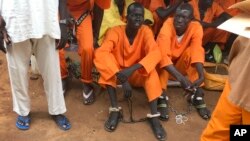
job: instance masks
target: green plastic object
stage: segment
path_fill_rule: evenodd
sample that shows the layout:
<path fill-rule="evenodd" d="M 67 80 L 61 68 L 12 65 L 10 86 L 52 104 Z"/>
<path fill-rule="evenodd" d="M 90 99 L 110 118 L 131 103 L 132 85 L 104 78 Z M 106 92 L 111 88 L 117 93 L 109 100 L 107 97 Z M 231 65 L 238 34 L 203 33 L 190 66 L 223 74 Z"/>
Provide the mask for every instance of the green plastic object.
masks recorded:
<path fill-rule="evenodd" d="M 222 59 L 222 52 L 219 46 L 217 45 L 219 44 L 216 44 L 213 50 L 213 55 L 216 63 L 221 63 Z"/>

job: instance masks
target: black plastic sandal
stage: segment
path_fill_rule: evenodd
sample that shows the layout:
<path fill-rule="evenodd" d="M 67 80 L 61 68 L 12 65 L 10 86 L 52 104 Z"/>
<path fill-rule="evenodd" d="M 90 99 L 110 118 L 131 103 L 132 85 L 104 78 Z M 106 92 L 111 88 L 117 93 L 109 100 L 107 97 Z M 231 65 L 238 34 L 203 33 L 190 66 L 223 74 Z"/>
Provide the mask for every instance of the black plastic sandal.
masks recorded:
<path fill-rule="evenodd" d="M 109 117 L 107 121 L 105 122 L 104 127 L 106 131 L 111 132 L 115 131 L 116 127 L 117 129 L 118 124 L 122 118 L 122 115 L 120 111 L 121 109 L 121 107 L 116 108 L 112 107 L 110 107 L 109 110 Z"/>
<path fill-rule="evenodd" d="M 147 117 L 149 123 L 151 128 L 152 129 L 155 136 L 159 141 L 165 141 L 166 139 L 166 132 L 165 130 L 160 123 L 160 120 L 159 122 L 160 126 L 159 124 L 159 128 L 155 126 L 155 124 L 153 120 L 155 118 L 157 118 L 161 115 L 160 114 L 156 114 L 154 115 L 148 114 Z M 159 119 L 155 119 L 157 120 Z"/>
<path fill-rule="evenodd" d="M 202 97 L 196 97 L 195 99 L 193 95 L 191 98 L 192 105 L 193 104 L 200 116 L 201 117 L 206 120 L 210 119 L 211 115 L 210 116 L 210 112 L 207 108 L 204 100 Z"/>
<path fill-rule="evenodd" d="M 169 118 L 168 105 L 167 98 L 168 100 L 167 96 L 166 98 L 161 97 L 163 98 L 159 97 L 161 98 L 158 98 L 157 105 L 158 112 L 160 112 L 160 114 L 159 119 L 163 121 L 167 121 Z"/>

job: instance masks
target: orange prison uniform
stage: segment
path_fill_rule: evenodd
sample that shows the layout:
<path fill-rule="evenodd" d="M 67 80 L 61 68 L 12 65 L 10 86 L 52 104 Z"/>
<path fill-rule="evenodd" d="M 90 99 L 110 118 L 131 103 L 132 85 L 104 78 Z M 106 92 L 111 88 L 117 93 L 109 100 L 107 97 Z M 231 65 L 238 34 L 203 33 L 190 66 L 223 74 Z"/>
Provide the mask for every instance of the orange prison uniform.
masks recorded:
<path fill-rule="evenodd" d="M 162 88 L 165 89 L 167 88 L 167 82 L 169 78 L 169 74 L 166 70 L 162 69 L 162 68 L 172 64 L 175 66 L 178 71 L 184 75 L 187 75 L 190 81 L 194 81 L 198 79 L 198 73 L 195 66 L 191 64 L 201 62 L 199 63 L 204 63 L 204 54 L 205 56 L 204 50 L 202 46 L 202 40 L 203 32 L 202 27 L 199 23 L 194 21 L 189 23 L 189 24 L 180 42 L 177 41 L 177 37 L 175 29 L 173 23 L 173 18 L 168 18 L 164 23 L 157 38 L 157 42 L 162 54 L 162 59 L 159 64 L 159 74 Z"/>
<path fill-rule="evenodd" d="M 152 0 L 135 0 L 135 2 L 137 2 L 141 4 L 146 8 L 148 9 L 150 5 L 151 1 Z"/>
<path fill-rule="evenodd" d="M 164 0 L 156 0 L 158 1 L 151 0 L 150 7 L 149 5 L 149 10 L 152 11 L 154 20 L 153 31 L 156 36 L 159 32 L 163 24 L 164 20 L 165 19 L 161 19 L 158 15 L 156 11 L 159 7 L 167 8 L 166 7 L 166 6 L 164 2 Z"/>
<path fill-rule="evenodd" d="M 225 44 L 229 35 L 229 33 L 225 31 L 217 29 L 218 28 L 205 28 L 203 32 L 204 32 L 203 39 L 203 44 L 201 45 L 204 45 L 209 42 L 213 42 L 220 43 L 221 45 Z M 203 21 L 209 23 L 210 23 L 215 19 L 219 17 L 219 15 L 225 12 L 222 7 L 215 2 L 213 2 L 212 6 L 206 10 L 205 15 Z M 194 10 L 194 15 L 195 19 L 200 20 L 200 14 L 199 10 L 198 3 L 199 0 L 191 0 L 189 3 L 193 6 Z M 223 50 L 223 46 L 221 46 L 222 48 Z"/>
<path fill-rule="evenodd" d="M 243 1 L 241 0 L 213 0 L 216 2 L 229 14 L 232 16 L 234 16 L 238 14 L 239 10 L 237 9 L 228 9 L 230 6 L 234 4 Z"/>
<path fill-rule="evenodd" d="M 161 59 L 161 55 L 158 48 L 151 30 L 148 26 L 142 25 L 137 34 L 131 46 L 129 42 L 125 32 L 125 25 L 120 25 L 109 29 L 106 34 L 105 38 L 100 48 L 95 50 L 95 55 L 94 62 L 97 69 L 101 75 L 99 81 L 100 84 L 105 85 L 110 85 L 116 88 L 116 82 L 117 82 L 115 74 L 122 69 L 126 68 L 138 63 L 144 67 L 138 70 L 137 70 L 129 77 L 129 81 L 133 86 L 144 87 L 149 101 L 151 101 L 157 98 L 161 95 L 162 91 L 160 86 L 160 82 L 155 67 L 160 60 Z"/>
<path fill-rule="evenodd" d="M 114 0 L 111 0 L 111 3 L 110 8 L 104 10 L 103 18 L 102 21 L 99 33 L 98 42 L 98 43 L 100 46 L 102 42 L 106 32 L 109 28 L 120 25 L 125 25 L 126 22 L 127 8 L 130 4 L 134 2 L 134 0 L 125 0 L 124 10 L 121 16 L 119 13 L 119 10 L 117 5 L 116 5 Z M 153 24 L 153 16 L 151 12 L 145 8 L 144 9 L 144 20 L 150 20 Z"/>
<path fill-rule="evenodd" d="M 92 76 L 91 74 L 93 66 L 93 53 L 94 49 L 93 44 L 93 37 L 92 20 L 92 16 L 90 12 L 87 16 L 77 28 L 76 37 L 78 42 L 79 50 L 78 48 L 78 53 L 81 57 L 81 81 L 88 83 L 92 82 Z M 77 20 L 84 12 L 88 11 L 92 11 L 95 1 L 99 7 L 104 8 L 109 8 L 110 4 L 110 0 L 106 0 L 105 2 L 102 0 L 68 0 L 67 3 L 68 8 L 71 15 Z"/>
<path fill-rule="evenodd" d="M 154 23 L 152 28 L 155 35 L 157 35 L 163 23 L 163 19 L 160 18 L 157 13 L 156 10 L 160 7 L 166 8 L 166 6 L 164 2 L 164 0 L 134 0 L 142 4 L 143 6 L 151 11 L 153 15 Z"/>
<path fill-rule="evenodd" d="M 60 49 L 59 52 L 60 67 L 61 74 L 61 78 L 63 79 L 67 77 L 68 76 L 67 63 L 66 62 L 64 49 Z"/>
<path fill-rule="evenodd" d="M 250 112 L 247 111 L 242 108 L 235 105 L 231 103 L 228 99 L 228 97 L 231 91 L 231 87 L 229 82 L 227 82 L 221 95 L 214 110 L 211 118 L 201 136 L 201 141 L 229 141 L 230 139 L 230 125 L 233 124 L 239 125 L 242 124 L 250 124 Z"/>
<path fill-rule="evenodd" d="M 111 1 L 112 0 L 95 0 L 95 2 L 100 8 L 104 9 L 108 9 L 110 7 Z"/>

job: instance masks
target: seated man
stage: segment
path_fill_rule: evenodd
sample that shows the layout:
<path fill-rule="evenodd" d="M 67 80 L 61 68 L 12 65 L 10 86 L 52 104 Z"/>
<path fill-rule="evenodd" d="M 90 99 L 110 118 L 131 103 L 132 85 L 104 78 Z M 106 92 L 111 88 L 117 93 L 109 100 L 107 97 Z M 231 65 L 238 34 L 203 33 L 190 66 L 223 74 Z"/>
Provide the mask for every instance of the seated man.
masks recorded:
<path fill-rule="evenodd" d="M 104 126 L 106 130 L 111 132 L 115 130 L 117 126 L 121 116 L 120 110 L 122 109 L 118 105 L 116 94 L 117 79 L 122 85 L 125 97 L 130 97 L 132 93 L 131 85 L 138 86 L 144 86 L 149 102 L 151 114 L 147 114 L 148 120 L 157 139 L 164 140 L 166 135 L 165 131 L 160 122 L 158 118 L 160 115 L 157 111 L 157 98 L 161 95 L 162 91 L 160 86 L 160 82 L 155 67 L 159 62 L 161 58 L 161 55 L 159 51 L 152 32 L 148 26 L 142 25 L 144 20 L 144 10 L 142 5 L 135 2 L 128 6 L 127 11 L 127 25 L 116 26 L 108 30 L 106 34 L 105 38 L 100 48 L 96 49 L 95 52 L 94 64 L 101 75 L 98 82 L 106 87 L 110 97 L 111 102 L 111 106 L 109 109 L 109 117 Z"/>
<path fill-rule="evenodd" d="M 178 6 L 183 2 L 189 1 L 187 0 L 177 0 L 173 1 L 167 0 L 168 1 L 160 0 L 134 0 L 141 3 L 153 13 L 154 22 L 153 29 L 154 34 L 157 36 L 164 21 L 170 16 L 171 16 Z"/>
<path fill-rule="evenodd" d="M 202 44 L 206 51 L 206 58 L 204 58 L 208 61 L 212 61 L 214 60 L 212 55 L 211 55 L 213 47 L 217 44 L 218 44 L 223 51 L 224 47 L 228 40 L 229 34 L 229 32 L 217 29 L 217 26 L 229 19 L 231 16 L 223 10 L 223 8 L 213 0 L 191 0 L 190 3 L 193 7 L 194 11 L 194 19 L 200 22 L 203 28 L 204 33 L 203 38 L 203 42 Z"/>
<path fill-rule="evenodd" d="M 181 83 L 183 89 L 192 93 L 192 97 L 190 94 L 190 101 L 196 108 L 200 116 L 204 119 L 209 119 L 210 115 L 207 109 L 203 98 L 204 94 L 201 87 L 203 83 L 204 79 L 203 69 L 204 57 L 204 50 L 202 46 L 202 40 L 203 34 L 201 25 L 197 21 L 192 21 L 193 17 L 193 9 L 191 5 L 187 3 L 184 3 L 177 8 L 174 18 L 170 18 L 164 22 L 164 23 L 157 38 L 157 42 L 162 54 L 162 59 L 159 64 L 159 72 L 162 88 L 164 92 L 160 98 L 158 104 L 166 103 L 165 99 L 166 93 L 167 82 L 171 75 Z M 166 109 L 161 111 L 161 117 L 166 117 Z M 189 80 L 183 76 L 187 75 Z"/>
<path fill-rule="evenodd" d="M 125 9 L 132 3 L 136 1 L 132 0 L 111 0 L 111 3 L 109 8 L 104 10 L 103 14 L 102 19 L 100 22 L 101 24 L 94 29 L 95 31 L 95 41 L 98 41 L 98 45 L 101 45 L 102 42 L 106 32 L 109 28 L 120 25 L 125 25 L 126 23 L 126 19 L 127 13 Z M 150 25 L 154 23 L 153 16 L 151 12 L 145 8 L 144 9 L 144 24 Z"/>

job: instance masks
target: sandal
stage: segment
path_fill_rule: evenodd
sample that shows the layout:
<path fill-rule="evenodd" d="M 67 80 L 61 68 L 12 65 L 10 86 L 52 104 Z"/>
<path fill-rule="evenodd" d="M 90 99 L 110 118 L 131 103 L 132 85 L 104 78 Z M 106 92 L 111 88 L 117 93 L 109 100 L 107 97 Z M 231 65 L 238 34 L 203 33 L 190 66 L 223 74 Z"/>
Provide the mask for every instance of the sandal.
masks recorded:
<path fill-rule="evenodd" d="M 209 119 L 211 115 L 210 116 L 210 112 L 207 108 L 204 100 L 203 97 L 195 97 L 195 95 L 192 95 L 191 98 L 191 102 L 195 107 L 200 116 L 204 119 L 207 120 Z"/>
<path fill-rule="evenodd" d="M 165 130 L 160 123 L 158 119 L 158 118 L 160 115 L 160 113 L 152 115 L 151 114 L 147 114 L 147 117 L 148 121 L 150 124 L 151 129 L 152 129 L 155 136 L 159 141 L 164 141 L 166 138 L 166 132 Z"/>
<path fill-rule="evenodd" d="M 116 128 L 119 122 L 122 118 L 121 109 L 121 107 L 115 108 L 117 107 L 110 107 L 109 110 L 109 117 L 107 121 L 105 122 L 104 126 L 105 130 L 109 132 L 113 132 Z"/>
<path fill-rule="evenodd" d="M 39 74 L 34 74 L 32 73 L 30 77 L 30 80 L 35 80 L 39 79 Z"/>
<path fill-rule="evenodd" d="M 59 128 L 65 131 L 70 129 L 71 127 L 71 125 L 69 121 L 66 117 L 67 116 L 65 116 L 61 114 L 57 115 L 52 115 L 53 120 L 55 121 Z"/>
<path fill-rule="evenodd" d="M 169 114 L 168 109 L 168 98 L 166 95 L 165 99 L 163 96 L 160 96 L 158 99 L 157 104 L 157 108 L 160 113 L 159 119 L 163 121 L 167 121 L 169 119 L 169 115 L 168 112 Z"/>
<path fill-rule="evenodd" d="M 94 103 L 95 99 L 95 96 L 94 91 L 92 88 L 88 93 L 87 95 L 83 90 L 83 95 L 84 101 L 82 102 L 86 105 L 89 105 L 93 103 Z"/>
<path fill-rule="evenodd" d="M 16 127 L 21 130 L 28 130 L 30 126 L 30 123 L 31 119 L 29 115 L 27 116 L 20 116 L 20 114 L 17 118 L 16 123 Z"/>

